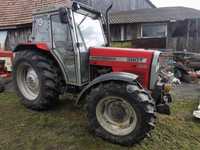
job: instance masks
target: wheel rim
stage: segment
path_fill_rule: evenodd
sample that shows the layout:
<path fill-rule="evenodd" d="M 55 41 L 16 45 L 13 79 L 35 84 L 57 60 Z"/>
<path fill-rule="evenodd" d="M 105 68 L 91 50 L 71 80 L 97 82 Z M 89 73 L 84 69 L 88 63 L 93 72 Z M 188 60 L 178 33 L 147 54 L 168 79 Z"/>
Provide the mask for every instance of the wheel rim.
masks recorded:
<path fill-rule="evenodd" d="M 40 85 L 38 84 L 40 84 L 38 76 L 36 72 L 31 65 L 27 64 L 28 63 L 23 63 L 18 66 L 17 73 L 17 83 L 18 87 L 25 98 L 31 101 L 35 100 L 38 97 L 40 89 Z"/>
<path fill-rule="evenodd" d="M 129 134 L 135 129 L 137 122 L 137 118 L 136 113 L 133 107 L 133 106 L 123 99 L 119 97 L 107 97 L 103 99 L 97 104 L 96 113 L 97 119 L 99 123 L 105 130 L 114 135 L 120 136 L 124 136 Z"/>

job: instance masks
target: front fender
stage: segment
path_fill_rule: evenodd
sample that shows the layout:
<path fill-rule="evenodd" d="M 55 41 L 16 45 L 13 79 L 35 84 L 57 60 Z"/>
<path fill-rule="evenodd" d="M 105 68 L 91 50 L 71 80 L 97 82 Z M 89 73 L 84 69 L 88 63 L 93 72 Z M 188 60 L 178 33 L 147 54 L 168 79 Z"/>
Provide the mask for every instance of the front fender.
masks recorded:
<path fill-rule="evenodd" d="M 111 73 L 105 74 L 98 77 L 88 84 L 82 91 L 79 95 L 77 99 L 76 104 L 79 104 L 80 100 L 87 94 L 88 94 L 89 90 L 94 86 L 100 83 L 101 83 L 109 81 L 121 81 L 129 83 L 131 83 L 131 84 L 137 80 L 138 76 L 134 74 L 122 72 L 113 72 Z"/>

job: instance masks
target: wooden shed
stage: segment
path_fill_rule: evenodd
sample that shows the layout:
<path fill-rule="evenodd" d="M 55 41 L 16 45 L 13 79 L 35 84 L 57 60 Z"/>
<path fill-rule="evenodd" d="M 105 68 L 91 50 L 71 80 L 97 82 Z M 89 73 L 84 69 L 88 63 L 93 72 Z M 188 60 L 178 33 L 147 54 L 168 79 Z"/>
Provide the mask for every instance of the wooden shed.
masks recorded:
<path fill-rule="evenodd" d="M 186 49 L 186 50 L 200 52 L 200 11 L 195 9 L 183 7 L 167 7 L 165 8 L 161 8 L 141 9 L 130 11 L 124 11 L 113 13 L 111 15 L 111 30 L 112 38 L 113 42 L 123 43 L 129 41 L 132 47 L 141 48 L 169 49 L 178 50 L 178 51 Z"/>

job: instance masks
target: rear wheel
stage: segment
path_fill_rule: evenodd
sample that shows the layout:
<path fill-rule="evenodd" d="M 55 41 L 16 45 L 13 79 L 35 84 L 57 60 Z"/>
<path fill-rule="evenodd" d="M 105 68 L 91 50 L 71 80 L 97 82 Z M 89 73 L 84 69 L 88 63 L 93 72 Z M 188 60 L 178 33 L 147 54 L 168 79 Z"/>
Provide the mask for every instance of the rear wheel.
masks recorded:
<path fill-rule="evenodd" d="M 155 106 L 153 101 L 150 96 L 136 85 L 132 85 L 125 83 L 118 83 L 111 82 L 109 83 L 103 83 L 91 90 L 90 94 L 87 98 L 87 106 L 88 116 L 90 128 L 96 135 L 117 144 L 126 145 L 131 145 L 140 141 L 147 136 L 147 135 L 154 126 L 155 120 Z"/>
<path fill-rule="evenodd" d="M 55 104 L 58 99 L 59 93 L 59 86 L 58 88 L 59 83 L 57 69 L 53 63 L 53 61 L 49 58 L 39 52 L 33 51 L 23 51 L 17 53 L 15 58 L 14 65 L 14 83 L 16 90 L 18 94 L 21 98 L 21 101 L 26 107 L 37 110 L 47 109 Z"/>
<path fill-rule="evenodd" d="M 5 86 L 4 79 L 0 77 L 0 93 L 4 92 L 5 88 Z"/>

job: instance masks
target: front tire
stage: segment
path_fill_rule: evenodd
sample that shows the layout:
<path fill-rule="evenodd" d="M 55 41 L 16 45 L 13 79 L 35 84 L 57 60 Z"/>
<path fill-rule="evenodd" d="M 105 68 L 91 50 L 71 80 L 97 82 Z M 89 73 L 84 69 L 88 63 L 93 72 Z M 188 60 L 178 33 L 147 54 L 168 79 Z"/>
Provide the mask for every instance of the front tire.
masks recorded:
<path fill-rule="evenodd" d="M 41 110 L 48 109 L 54 105 L 58 99 L 59 95 L 59 86 L 58 88 L 59 83 L 57 69 L 52 60 L 46 56 L 46 55 L 36 51 L 21 51 L 23 52 L 18 52 L 15 57 L 14 64 L 14 69 L 13 73 L 14 85 L 18 95 L 21 97 L 21 101 L 23 105 L 24 105 L 28 108 L 35 110 Z"/>
<path fill-rule="evenodd" d="M 92 89 L 87 99 L 87 108 L 88 114 L 89 126 L 92 132 L 98 136 L 113 143 L 129 146 L 139 142 L 147 136 L 150 131 L 154 128 L 155 118 L 155 105 L 151 97 L 143 90 L 136 85 L 131 85 L 127 83 L 119 82 L 109 82 L 107 83 L 103 83 L 99 85 Z"/>

